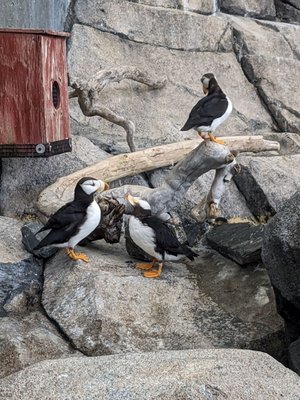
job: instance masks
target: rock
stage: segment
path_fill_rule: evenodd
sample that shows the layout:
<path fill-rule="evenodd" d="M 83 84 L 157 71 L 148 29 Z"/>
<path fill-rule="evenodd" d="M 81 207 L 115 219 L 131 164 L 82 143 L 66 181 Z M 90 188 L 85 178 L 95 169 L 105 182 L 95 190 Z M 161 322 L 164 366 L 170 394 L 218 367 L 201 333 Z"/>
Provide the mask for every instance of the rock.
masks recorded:
<path fill-rule="evenodd" d="M 42 286 L 43 276 L 42 277 L 43 268 L 41 263 L 32 257 L 21 261 L 12 263 L 0 263 L 0 316 L 6 315 L 7 313 L 22 314 L 28 312 L 39 304 L 42 290 Z"/>
<path fill-rule="evenodd" d="M 266 354 L 258 352 L 238 350 L 209 350 L 201 350 L 179 351 L 132 354 L 104 357 L 80 358 L 73 357 L 68 359 L 45 361 L 32 366 L 18 373 L 8 376 L 0 381 L 0 390 L 4 399 L 18 400 L 26 393 L 30 400 L 47 400 L 50 396 L 58 400 L 74 399 L 129 400 L 218 399 L 254 399 L 261 400 L 282 398 L 287 399 L 295 399 L 299 397 L 300 386 L 299 377 Z"/>
<path fill-rule="evenodd" d="M 298 0 L 274 0 L 276 8 L 276 13 L 278 18 L 285 22 L 296 23 L 300 23 L 300 6 Z"/>
<path fill-rule="evenodd" d="M 285 207 L 272 218 L 265 228 L 265 232 L 262 251 L 262 259 L 268 271 L 275 293 L 278 312 L 284 318 L 287 343 L 289 347 L 289 357 L 292 361 L 293 366 L 300 374 L 299 363 L 300 313 L 300 299 L 299 295 L 300 279 L 300 191 L 298 190 L 286 203 Z"/>
<path fill-rule="evenodd" d="M 212 16 L 208 18 L 202 15 L 194 13 L 185 13 L 180 10 L 161 7 L 152 7 L 134 2 L 119 0 L 112 2 L 108 0 L 100 2 L 96 0 L 78 0 L 75 5 L 75 10 L 77 21 L 80 24 L 91 26 L 105 32 L 112 33 L 135 42 L 165 47 L 171 49 L 194 51 L 231 51 L 231 40 L 230 31 L 226 20 L 220 16 Z M 120 18 L 120 15 L 126 15 L 126 19 Z M 142 19 L 139 17 L 143 15 Z"/>
<path fill-rule="evenodd" d="M 22 226 L 22 222 L 9 218 L 0 216 L 0 221 L 0 313 L 0 317 L 9 313 L 19 314 L 27 312 L 36 306 L 39 302 L 42 286 L 42 275 L 43 269 L 42 264 L 31 256 L 22 246 L 22 238 L 20 230 Z"/>
<path fill-rule="evenodd" d="M 74 353 L 79 357 L 80 353 L 74 351 L 64 340 L 51 323 L 39 312 L 34 312 L 22 318 L 12 317 L 3 317 L 0 321 L 0 376 L 1 378 L 14 372 L 18 371 L 42 360 L 56 358 L 63 358 L 68 357 Z"/>
<path fill-rule="evenodd" d="M 98 148 L 87 139 L 82 137 L 73 137 L 73 149 L 71 153 L 60 154 L 46 159 L 34 158 L 2 158 L 2 169 L 0 189 L 0 194 L 1 214 L 8 216 L 22 215 L 25 213 L 35 213 L 35 202 L 38 198 L 39 193 L 59 177 L 63 176 L 85 167 L 110 156 Z"/>
<path fill-rule="evenodd" d="M 235 14 L 249 17 L 265 19 L 275 19 L 276 11 L 273 0 L 220 0 L 220 10 L 227 13 L 231 14 Z"/>
<path fill-rule="evenodd" d="M 125 80 L 117 84 L 111 84 L 101 92 L 101 103 L 118 113 L 132 120 L 136 126 L 135 143 L 139 149 L 182 140 L 188 138 L 194 138 L 198 135 L 192 131 L 184 133 L 180 131 L 191 109 L 202 96 L 200 79 L 203 73 L 209 71 L 216 72 L 221 86 L 226 93 L 230 94 L 235 110 L 219 131 L 218 135 L 228 135 L 257 133 L 272 126 L 272 120 L 262 105 L 253 86 L 246 79 L 234 54 L 230 53 L 218 53 L 194 51 L 171 50 L 158 46 L 154 46 L 136 42 L 81 25 L 74 24 L 68 57 L 70 76 L 82 79 L 87 79 L 100 70 L 126 65 L 135 66 L 142 70 L 147 72 L 154 78 L 167 77 L 168 81 L 164 88 L 157 90 L 150 89 L 144 85 L 133 81 Z M 76 120 L 78 132 L 83 126 L 82 135 L 90 130 L 89 137 L 94 141 L 92 137 L 97 130 L 99 139 L 110 142 L 115 151 L 128 150 L 123 128 L 113 125 L 104 119 L 83 117 L 75 98 L 70 106 L 71 117 Z M 199 39 L 197 35 L 197 44 Z"/>
<path fill-rule="evenodd" d="M 300 371 L 300 336 L 299 338 L 290 344 L 288 348 L 288 353 L 289 367 L 293 370 L 297 372 L 299 375 Z"/>
<path fill-rule="evenodd" d="M 234 180 L 239 190 L 245 198 L 248 206 L 256 218 L 261 219 L 267 219 L 278 211 L 284 206 L 286 202 L 296 191 L 300 189 L 300 182 L 299 178 L 298 167 L 300 160 L 300 154 L 288 156 L 257 157 L 239 156 L 238 161 L 241 167 L 241 172 L 234 176 Z"/>
<path fill-rule="evenodd" d="M 60 252 L 47 262 L 44 276 L 43 305 L 50 318 L 54 320 L 77 348 L 86 355 L 99 355 L 129 352 L 152 351 L 167 349 L 180 349 L 222 347 L 251 347 L 251 342 L 261 339 L 278 329 L 278 324 L 274 325 L 252 322 L 241 319 L 230 312 L 225 312 L 222 305 L 217 303 L 198 289 L 196 273 L 189 272 L 184 264 L 167 264 L 160 279 L 148 279 L 143 277 L 142 272 L 133 267 L 132 260 L 126 254 L 124 248 L 119 245 L 111 246 L 101 241 L 84 249 L 91 260 L 89 264 L 69 260 L 64 252 Z M 197 273 L 201 274 L 201 268 L 205 265 L 215 266 L 215 262 L 208 264 L 207 257 L 204 261 L 200 255 L 194 262 Z"/>
<path fill-rule="evenodd" d="M 34 250 L 34 249 L 40 241 L 44 237 L 48 234 L 48 232 L 40 233 L 37 238 L 36 234 L 43 226 L 43 224 L 35 222 L 31 222 L 22 226 L 21 230 L 22 236 L 22 242 L 25 246 L 26 250 L 33 254 L 39 258 L 48 258 L 55 254 L 59 249 L 52 247 L 45 247 L 38 250 Z"/>
<path fill-rule="evenodd" d="M 257 262 L 261 261 L 261 251 L 264 226 L 262 225 L 255 225 L 248 223 L 236 223 L 232 224 L 227 224 L 216 226 L 206 234 L 206 238 L 209 245 L 225 256 L 232 259 L 241 265 Z"/>
<path fill-rule="evenodd" d="M 265 140 L 271 140 L 279 142 L 280 146 L 280 149 L 279 154 L 281 155 L 285 155 L 300 154 L 300 135 L 296 133 L 283 132 L 267 132 L 263 134 Z M 259 153 L 258 156 L 262 156 L 262 153 Z"/>
<path fill-rule="evenodd" d="M 243 70 L 250 82 L 252 82 L 258 90 L 261 97 L 281 131 L 300 132 L 300 123 L 298 105 L 300 100 L 294 88 L 294 82 L 300 81 L 300 65 L 299 56 L 300 30 L 295 26 L 281 26 L 284 24 L 274 23 L 261 23 L 245 19 L 237 18 L 232 18 L 233 24 L 234 48 Z M 289 71 L 288 75 L 284 71 Z"/>
<path fill-rule="evenodd" d="M 178 2 L 178 0 L 135 0 L 135 3 L 157 7 L 173 8 L 177 9 L 181 9 L 185 12 L 189 11 L 196 12 L 202 14 L 211 14 L 216 12 L 216 6 L 214 0 L 191 0 Z"/>
<path fill-rule="evenodd" d="M 2 263 L 16 263 L 22 260 L 30 257 L 30 254 L 26 251 L 22 245 L 22 240 L 21 229 L 23 225 L 23 222 L 12 218 L 0 216 L 0 259 Z"/>

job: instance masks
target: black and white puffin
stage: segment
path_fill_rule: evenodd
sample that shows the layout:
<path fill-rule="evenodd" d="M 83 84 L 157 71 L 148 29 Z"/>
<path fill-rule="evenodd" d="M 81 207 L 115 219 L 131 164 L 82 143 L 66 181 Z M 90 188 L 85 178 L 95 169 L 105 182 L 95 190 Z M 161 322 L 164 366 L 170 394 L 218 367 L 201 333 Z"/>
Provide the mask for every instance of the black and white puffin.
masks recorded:
<path fill-rule="evenodd" d="M 213 73 L 207 73 L 202 76 L 201 80 L 204 94 L 206 94 L 192 109 L 186 122 L 180 131 L 186 131 L 194 128 L 202 138 L 210 140 L 220 144 L 225 144 L 222 140 L 215 138 L 213 134 L 217 127 L 227 119 L 232 111 L 232 103 L 220 87 Z"/>
<path fill-rule="evenodd" d="M 100 180 L 89 177 L 84 177 L 76 184 L 74 195 L 74 200 L 68 203 L 62 207 L 52 215 L 44 227 L 37 233 L 48 230 L 50 231 L 40 242 L 34 249 L 37 250 L 46 246 L 50 246 L 62 248 L 66 248 L 66 252 L 71 259 L 78 260 L 89 261 L 88 257 L 83 253 L 78 253 L 74 251 L 74 247 L 82 240 L 88 236 L 99 225 L 101 218 L 101 211 L 99 206 L 94 197 L 95 191 L 103 191 L 109 188 L 108 184 Z"/>
<path fill-rule="evenodd" d="M 197 254 L 190 249 L 187 245 L 180 243 L 172 229 L 168 226 L 166 222 L 162 221 L 159 217 L 151 215 L 151 208 L 148 202 L 137 197 L 134 197 L 127 193 L 125 197 L 133 207 L 133 214 L 129 218 L 128 229 L 130 237 L 134 243 L 146 253 L 153 258 L 152 263 L 138 263 L 136 267 L 145 271 L 143 276 L 150 278 L 160 277 L 163 267 L 165 261 L 177 261 L 185 257 L 186 257 L 193 261 Z M 157 262 L 158 262 L 158 270 L 151 270 Z"/>

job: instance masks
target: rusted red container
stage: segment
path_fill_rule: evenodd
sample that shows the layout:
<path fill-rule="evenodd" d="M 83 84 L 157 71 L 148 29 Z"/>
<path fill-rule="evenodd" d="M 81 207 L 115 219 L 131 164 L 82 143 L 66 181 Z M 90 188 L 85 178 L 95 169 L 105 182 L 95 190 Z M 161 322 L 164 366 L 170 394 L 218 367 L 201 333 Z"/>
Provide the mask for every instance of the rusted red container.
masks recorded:
<path fill-rule="evenodd" d="M 66 39 L 70 33 L 38 30 L 20 29 L 0 29 L 0 157 L 42 157 L 71 151 L 71 146 L 68 105 L 68 94 L 66 56 Z"/>

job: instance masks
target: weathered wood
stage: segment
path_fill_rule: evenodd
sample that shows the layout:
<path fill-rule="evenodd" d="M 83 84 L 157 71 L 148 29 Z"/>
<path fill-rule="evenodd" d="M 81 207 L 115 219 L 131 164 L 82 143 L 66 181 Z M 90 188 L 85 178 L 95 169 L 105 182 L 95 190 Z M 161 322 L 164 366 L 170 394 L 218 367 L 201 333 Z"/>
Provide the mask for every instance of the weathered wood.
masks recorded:
<path fill-rule="evenodd" d="M 133 153 L 121 154 L 107 159 L 69 175 L 59 179 L 40 194 L 38 201 L 38 208 L 43 214 L 48 216 L 72 198 L 75 185 L 79 179 L 85 176 L 92 176 L 97 179 L 102 179 L 109 182 L 128 176 L 175 164 L 198 146 L 199 151 L 188 157 L 189 161 L 179 164 L 170 171 L 165 183 L 161 188 L 155 189 L 144 188 L 140 186 L 133 190 L 132 194 L 136 195 L 142 192 L 144 197 L 148 198 L 157 212 L 165 212 L 160 210 L 170 209 L 173 203 L 168 204 L 169 200 L 169 193 L 162 201 L 159 208 L 160 198 L 155 195 L 155 191 L 170 193 L 175 190 L 183 194 L 197 177 L 211 169 L 217 169 L 227 164 L 225 159 L 230 153 L 229 149 L 240 152 L 279 150 L 279 143 L 271 141 L 264 140 L 262 136 L 238 136 L 221 138 L 226 142 L 227 146 L 223 146 L 212 142 L 205 142 L 201 139 L 190 140 L 151 148 Z M 111 191 L 117 197 L 122 197 L 129 188 L 125 186 Z M 178 174 L 181 176 L 178 181 Z"/>
<path fill-rule="evenodd" d="M 162 88 L 166 84 L 167 80 L 166 78 L 156 80 L 151 78 L 148 74 L 135 67 L 129 66 L 118 68 L 113 68 L 109 70 L 102 70 L 86 81 L 72 78 L 71 87 L 74 89 L 68 93 L 70 98 L 78 97 L 78 103 L 84 115 L 90 117 L 95 116 L 99 116 L 124 128 L 126 132 L 126 139 L 129 147 L 132 152 L 135 151 L 134 137 L 135 131 L 135 124 L 129 119 L 114 112 L 100 103 L 100 92 L 111 82 L 119 82 L 124 79 L 129 79 L 146 85 L 154 89 Z"/>

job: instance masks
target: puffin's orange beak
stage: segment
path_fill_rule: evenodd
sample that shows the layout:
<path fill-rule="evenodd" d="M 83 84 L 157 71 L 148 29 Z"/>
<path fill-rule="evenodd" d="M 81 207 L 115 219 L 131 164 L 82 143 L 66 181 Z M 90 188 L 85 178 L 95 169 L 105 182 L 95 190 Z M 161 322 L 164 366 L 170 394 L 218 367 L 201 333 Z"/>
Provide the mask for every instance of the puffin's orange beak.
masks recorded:
<path fill-rule="evenodd" d="M 109 190 L 109 184 L 105 182 L 104 183 L 104 191 Z"/>

